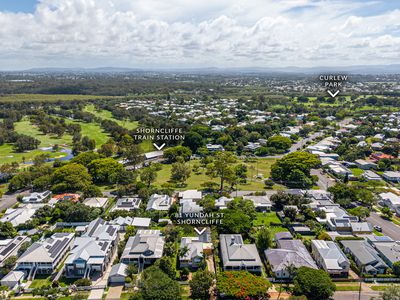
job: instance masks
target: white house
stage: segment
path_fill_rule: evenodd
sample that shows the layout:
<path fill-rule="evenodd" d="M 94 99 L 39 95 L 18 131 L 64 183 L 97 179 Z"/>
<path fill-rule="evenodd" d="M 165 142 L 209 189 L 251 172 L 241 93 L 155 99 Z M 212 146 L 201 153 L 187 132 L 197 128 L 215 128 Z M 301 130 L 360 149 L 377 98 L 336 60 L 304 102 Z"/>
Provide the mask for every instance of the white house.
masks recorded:
<path fill-rule="evenodd" d="M 347 257 L 342 251 L 335 243 L 331 241 L 317 240 L 311 240 L 312 255 L 317 263 L 317 264 L 332 276 L 341 277 L 347 277 L 349 272 L 350 267 L 350 263 Z"/>
<path fill-rule="evenodd" d="M 22 202 L 27 203 L 40 203 L 47 199 L 49 199 L 51 195 L 51 191 L 47 191 L 49 190 L 42 192 L 35 192 L 23 197 L 22 200 Z"/>
<path fill-rule="evenodd" d="M 385 171 L 382 175 L 385 180 L 393 182 L 400 182 L 400 172 L 389 171 Z"/>
<path fill-rule="evenodd" d="M 83 205 L 84 204 L 90 207 L 95 208 L 104 208 L 108 201 L 108 198 L 104 197 L 94 197 L 92 198 L 87 198 L 83 201 Z"/>
<path fill-rule="evenodd" d="M 25 273 L 21 271 L 16 271 L 14 270 L 10 272 L 7 275 L 2 278 L 0 282 L 2 286 L 7 286 L 11 290 L 15 288 L 21 284 L 25 276 Z"/>

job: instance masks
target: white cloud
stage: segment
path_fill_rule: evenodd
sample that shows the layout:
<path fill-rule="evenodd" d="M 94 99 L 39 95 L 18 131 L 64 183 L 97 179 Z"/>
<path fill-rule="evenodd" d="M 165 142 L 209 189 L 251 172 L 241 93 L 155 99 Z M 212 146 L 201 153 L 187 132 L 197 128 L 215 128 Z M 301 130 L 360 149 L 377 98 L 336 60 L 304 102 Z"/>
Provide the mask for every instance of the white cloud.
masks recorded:
<path fill-rule="evenodd" d="M 0 13 L 0 62 L 3 69 L 42 66 L 81 66 L 85 67 L 102 66 L 158 67 L 165 66 L 271 66 L 297 65 L 301 66 L 324 65 L 342 65 L 358 63 L 398 63 L 400 50 L 400 10 L 395 10 L 375 15 L 370 11 L 367 17 L 356 13 L 370 8 L 371 2 L 345 1 L 285 0 L 281 1 L 269 0 L 169 0 L 41 0 L 34 13 Z"/>

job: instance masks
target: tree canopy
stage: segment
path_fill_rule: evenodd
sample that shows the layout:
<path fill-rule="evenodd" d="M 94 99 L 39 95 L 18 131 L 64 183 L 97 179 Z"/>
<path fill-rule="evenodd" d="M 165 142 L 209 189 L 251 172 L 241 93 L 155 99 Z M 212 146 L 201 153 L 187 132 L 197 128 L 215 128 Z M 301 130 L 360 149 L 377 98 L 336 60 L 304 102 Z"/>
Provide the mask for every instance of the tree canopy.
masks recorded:
<path fill-rule="evenodd" d="M 328 273 L 323 270 L 318 270 L 306 267 L 302 267 L 297 270 L 297 274 L 294 278 L 294 286 L 293 290 L 295 295 L 306 295 L 307 299 L 314 300 L 321 300 L 328 299 L 332 296 L 336 289 L 336 287 L 329 276 Z"/>

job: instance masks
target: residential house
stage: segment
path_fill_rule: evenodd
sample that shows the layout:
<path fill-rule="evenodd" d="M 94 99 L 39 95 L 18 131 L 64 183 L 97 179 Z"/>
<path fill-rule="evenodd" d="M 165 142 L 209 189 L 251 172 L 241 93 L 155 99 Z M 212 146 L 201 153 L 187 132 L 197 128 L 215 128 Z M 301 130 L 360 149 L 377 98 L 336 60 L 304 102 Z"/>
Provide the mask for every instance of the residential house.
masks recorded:
<path fill-rule="evenodd" d="M 346 256 L 342 251 L 335 243 L 331 241 L 317 240 L 312 240 L 311 243 L 312 255 L 317 263 L 317 265 L 322 268 L 332 276 L 337 277 L 347 277 L 349 272 L 350 263 Z"/>
<path fill-rule="evenodd" d="M 180 200 L 180 206 L 179 211 L 181 216 L 184 217 L 189 217 L 193 214 L 199 213 L 203 211 L 203 207 L 202 207 L 195 202 L 191 199 L 184 199 Z"/>
<path fill-rule="evenodd" d="M 108 201 L 108 198 L 104 197 L 94 197 L 90 198 L 86 198 L 83 202 L 84 205 L 94 208 L 104 208 L 106 205 Z"/>
<path fill-rule="evenodd" d="M 215 200 L 215 207 L 219 209 L 226 209 L 229 202 L 233 201 L 233 198 L 230 198 L 223 196 Z"/>
<path fill-rule="evenodd" d="M 243 270 L 260 273 L 262 270 L 262 263 L 258 252 L 255 244 L 244 244 L 241 234 L 221 234 L 219 237 L 222 262 L 224 271 Z"/>
<path fill-rule="evenodd" d="M 140 205 L 142 201 L 138 196 L 133 196 L 135 197 L 127 197 L 119 198 L 117 201 L 117 202 L 111 210 L 111 211 L 120 210 L 135 211 L 133 210 L 139 209 Z"/>
<path fill-rule="evenodd" d="M 127 275 L 126 270 L 128 266 L 129 265 L 127 265 L 123 263 L 118 263 L 114 265 L 113 265 L 111 269 L 110 274 L 108 279 L 110 284 L 121 284 L 125 283 L 125 279 Z"/>
<path fill-rule="evenodd" d="M 385 171 L 382 175 L 383 178 L 388 181 L 393 182 L 400 182 L 400 172 L 396 171 Z"/>
<path fill-rule="evenodd" d="M 265 212 L 266 211 L 270 211 L 272 207 L 272 203 L 268 197 L 269 196 L 263 195 L 265 196 L 254 196 L 248 195 L 250 196 L 244 196 L 243 199 L 252 201 L 257 211 Z"/>
<path fill-rule="evenodd" d="M 380 274 L 384 274 L 388 267 L 384 261 L 379 257 L 378 253 L 367 241 L 363 240 L 342 240 L 341 243 L 343 245 L 345 253 L 349 253 L 354 260 L 358 268 L 364 273 L 373 275 Z"/>
<path fill-rule="evenodd" d="M 28 237 L 24 236 L 17 236 L 14 238 L 0 240 L 0 267 L 2 267 L 5 260 L 11 256 L 17 255 L 17 253 L 19 249 L 24 242 L 28 240 Z"/>
<path fill-rule="evenodd" d="M 86 231 L 81 237 L 77 237 L 74 242 L 71 250 L 65 262 L 65 267 L 66 277 L 73 278 L 89 278 L 96 275 L 101 275 L 107 268 L 118 245 L 118 225 L 112 225 L 100 218 L 97 218 L 88 224 Z"/>
<path fill-rule="evenodd" d="M 290 267 L 298 268 L 303 267 L 307 267 L 311 268 L 316 269 L 318 268 L 316 264 L 309 253 L 301 240 L 294 240 L 290 234 L 287 232 L 283 234 L 276 234 L 275 239 L 278 249 L 269 249 L 265 250 L 265 256 L 273 273 L 275 278 L 282 279 L 287 279 L 293 277 L 293 274 L 290 273 Z"/>
<path fill-rule="evenodd" d="M 384 205 L 388 207 L 398 215 L 400 215 L 400 196 L 397 195 L 391 192 L 387 192 L 383 193 L 380 193 L 379 196 Z"/>
<path fill-rule="evenodd" d="M 138 265 L 149 264 L 153 263 L 157 259 L 161 258 L 164 248 L 165 240 L 160 231 L 161 230 L 138 230 L 135 236 L 129 238 L 127 242 L 123 252 L 121 256 L 120 262 L 127 264 L 133 263 L 137 263 Z"/>
<path fill-rule="evenodd" d="M 372 171 L 368 170 L 364 172 L 361 176 L 368 181 L 380 181 L 382 179 L 379 175 Z"/>
<path fill-rule="evenodd" d="M 358 168 L 365 170 L 375 169 L 377 168 L 377 164 L 371 161 L 366 160 L 362 159 L 356 159 L 355 162 Z"/>
<path fill-rule="evenodd" d="M 184 251 L 180 257 L 179 255 L 179 264 L 181 268 L 187 267 L 192 268 L 197 268 L 199 265 L 203 260 L 203 243 L 204 242 L 200 241 L 199 237 L 182 237 L 181 239 L 180 248 L 180 252 Z"/>
<path fill-rule="evenodd" d="M 27 271 L 28 273 L 28 278 L 34 278 L 36 274 L 50 274 L 54 272 L 59 264 L 64 258 L 71 247 L 74 236 L 74 233 L 55 233 L 50 237 L 42 241 L 33 243 L 17 260 L 16 266 L 16 270 Z"/>
<path fill-rule="evenodd" d="M 168 211 L 172 203 L 172 200 L 170 196 L 168 195 L 164 195 L 152 194 L 148 202 L 146 210 L 163 211 Z"/>
<path fill-rule="evenodd" d="M 13 270 L 14 271 L 10 271 L 7 275 L 2 278 L 0 282 L 1 284 L 1 286 L 6 286 L 10 289 L 8 290 L 12 290 L 16 288 L 21 285 L 25 276 L 25 273 L 21 271 L 17 271 Z"/>
<path fill-rule="evenodd" d="M 189 199 L 194 201 L 198 201 L 202 199 L 202 192 L 197 190 L 187 190 L 178 193 L 178 197 L 180 200 Z"/>
<path fill-rule="evenodd" d="M 352 234 L 356 235 L 363 234 L 371 234 L 373 231 L 373 227 L 370 223 L 366 222 L 351 222 L 351 228 Z"/>
<path fill-rule="evenodd" d="M 35 192 L 23 197 L 22 200 L 23 203 L 39 203 L 43 202 L 48 199 L 49 199 L 51 195 L 51 191 L 45 191 L 43 192 Z"/>
<path fill-rule="evenodd" d="M 96 240 L 95 238 L 86 236 L 76 238 L 67 258 L 65 262 L 65 276 L 68 278 L 89 278 L 96 274 L 103 274 L 111 260 L 113 252 L 112 242 L 105 240 Z"/>
<path fill-rule="evenodd" d="M 37 209 L 44 206 L 44 204 L 25 204 L 15 208 L 8 208 L 0 219 L 0 222 L 9 222 L 15 227 L 26 222 L 31 219 L 31 218 L 35 213 Z"/>
<path fill-rule="evenodd" d="M 373 243 L 374 248 L 378 251 L 379 255 L 390 268 L 393 268 L 393 264 L 396 262 L 400 261 L 400 245 L 398 242 L 392 241 L 393 242 L 387 241 L 381 241 L 377 242 Z"/>
<path fill-rule="evenodd" d="M 150 218 L 134 217 L 133 219 L 132 226 L 133 226 L 138 229 L 146 229 L 150 227 L 151 220 Z"/>

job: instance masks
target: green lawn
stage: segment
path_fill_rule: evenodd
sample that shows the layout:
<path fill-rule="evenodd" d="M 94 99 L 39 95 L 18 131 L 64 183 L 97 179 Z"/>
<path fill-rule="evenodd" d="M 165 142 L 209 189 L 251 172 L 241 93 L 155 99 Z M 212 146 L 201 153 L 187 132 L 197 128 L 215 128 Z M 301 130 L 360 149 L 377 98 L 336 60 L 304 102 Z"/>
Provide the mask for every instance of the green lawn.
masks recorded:
<path fill-rule="evenodd" d="M 357 177 L 361 176 L 364 172 L 365 171 L 359 168 L 350 168 L 351 172 L 352 170 L 353 175 Z"/>
<path fill-rule="evenodd" d="M 46 148 L 51 147 L 56 144 L 61 145 L 70 145 L 72 141 L 72 136 L 65 134 L 60 138 L 55 136 L 47 135 L 42 134 L 36 127 L 32 125 L 27 117 L 25 117 L 19 122 L 15 122 L 15 130 L 16 132 L 31 136 L 37 139 L 41 142 L 38 148 Z M 12 144 L 4 144 L 0 146 L 0 163 L 8 163 L 16 161 L 19 162 L 23 161 L 23 157 L 27 161 L 31 160 L 35 156 L 40 154 L 44 152 L 49 154 L 53 158 L 66 156 L 66 153 L 61 152 L 57 152 L 45 151 L 38 149 L 29 151 L 22 153 L 18 153 L 14 152 Z"/>
<path fill-rule="evenodd" d="M 99 124 L 94 122 L 90 123 L 80 122 L 82 121 L 76 121 L 66 120 L 66 122 L 78 124 L 81 126 L 81 133 L 83 138 L 83 136 L 87 136 L 90 138 L 95 140 L 96 142 L 96 148 L 98 148 L 105 143 L 109 139 L 109 135 L 105 132 L 103 130 Z"/>
<path fill-rule="evenodd" d="M 271 165 L 277 160 L 273 159 L 258 159 L 254 162 L 245 162 L 241 161 L 240 163 L 246 164 L 248 167 L 248 176 L 249 178 L 247 184 L 238 184 L 238 190 L 255 190 L 259 191 L 264 190 L 264 183 L 262 179 L 257 179 L 254 177 L 258 174 L 262 174 L 265 178 L 269 177 Z M 197 189 L 201 188 L 202 183 L 210 181 L 218 183 L 220 181 L 216 178 L 212 179 L 204 173 L 206 172 L 204 169 L 200 168 L 200 173 L 196 174 L 192 171 L 190 176 L 186 183 L 188 185 L 177 189 Z M 172 165 L 168 164 L 163 164 L 161 170 L 157 173 L 157 177 L 155 185 L 159 186 L 169 181 L 171 173 Z M 199 161 L 191 161 L 189 163 L 191 170 L 194 165 L 199 165 Z M 282 189 L 282 186 L 276 185 L 273 189 Z"/>
<path fill-rule="evenodd" d="M 369 287 L 371 288 L 371 289 L 375 291 L 382 291 L 389 287 L 389 285 L 373 285 Z"/>
<path fill-rule="evenodd" d="M 359 286 L 358 284 L 356 285 L 340 285 L 336 284 L 336 291 L 357 291 L 359 290 Z"/>
<path fill-rule="evenodd" d="M 31 136 L 37 139 L 41 142 L 39 146 L 40 148 L 45 147 L 50 147 L 54 145 L 55 144 L 64 145 L 71 144 L 72 140 L 72 139 L 71 135 L 65 134 L 60 138 L 56 137 L 57 136 L 46 135 L 42 133 L 38 130 L 36 126 L 32 125 L 28 118 L 29 117 L 24 117 L 21 122 L 16 122 L 15 125 L 15 131 L 19 133 Z"/>
<path fill-rule="evenodd" d="M 50 277 L 43 278 L 37 277 L 39 278 L 35 278 L 30 285 L 29 288 L 39 288 L 45 286 L 51 285 L 51 282 Z"/>
<path fill-rule="evenodd" d="M 101 111 L 96 110 L 94 105 L 89 105 L 85 106 L 84 111 L 89 112 L 100 118 L 114 121 L 120 125 L 121 126 L 128 129 L 128 130 L 132 130 L 138 127 L 138 123 L 137 121 L 123 120 L 119 120 L 113 117 L 111 111 L 105 110 L 99 110 Z"/>
<path fill-rule="evenodd" d="M 275 212 L 265 212 L 267 213 L 258 212 L 256 218 L 253 222 L 253 226 L 269 226 L 271 231 L 273 235 L 279 232 L 289 231 L 288 230 L 288 229 L 282 226 L 270 226 L 271 223 L 280 224 L 281 224 L 281 222 Z"/>

